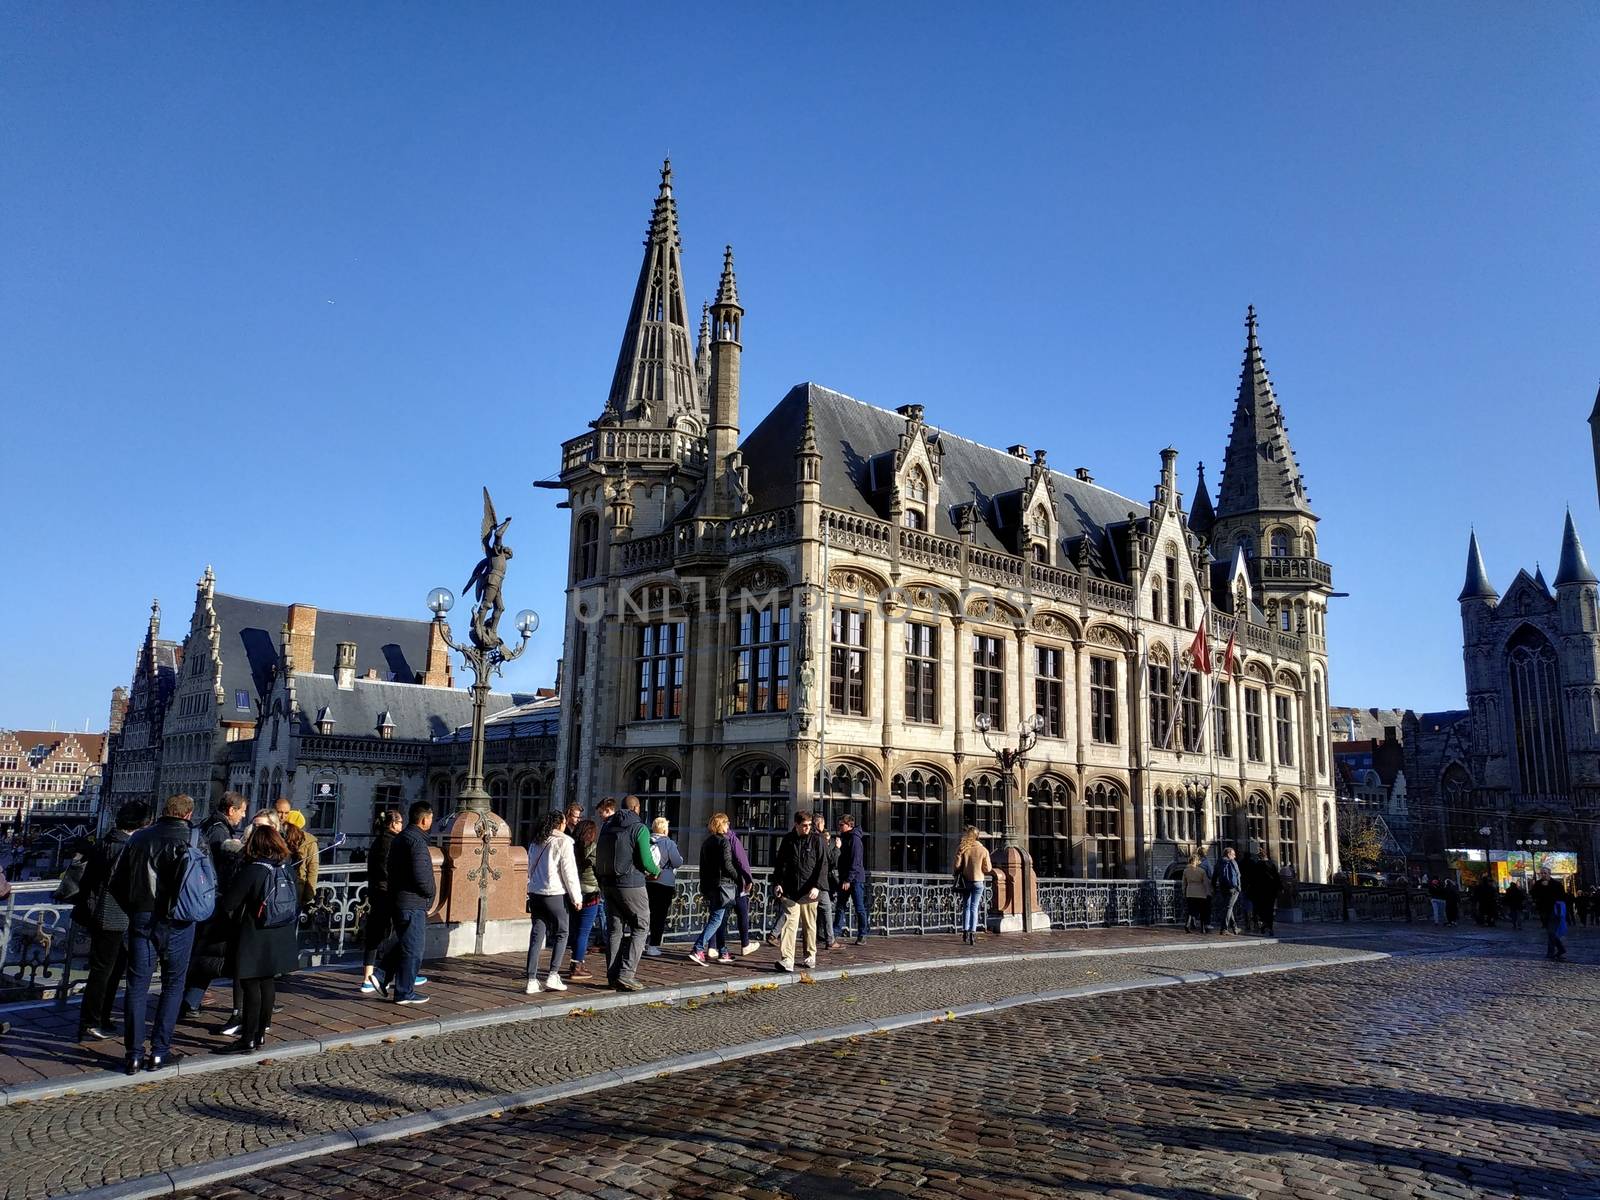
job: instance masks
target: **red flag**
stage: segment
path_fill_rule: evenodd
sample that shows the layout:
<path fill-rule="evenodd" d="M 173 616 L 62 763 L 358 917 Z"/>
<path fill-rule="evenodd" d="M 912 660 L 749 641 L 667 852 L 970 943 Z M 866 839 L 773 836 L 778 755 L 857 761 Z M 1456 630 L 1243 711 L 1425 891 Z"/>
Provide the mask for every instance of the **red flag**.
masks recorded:
<path fill-rule="evenodd" d="M 1202 620 L 1189 650 L 1191 661 L 1195 669 L 1207 675 L 1211 674 L 1213 667 L 1209 643 L 1206 633 L 1206 621 Z"/>
<path fill-rule="evenodd" d="M 1223 655 L 1223 673 L 1231 679 L 1236 673 L 1236 659 L 1235 650 L 1236 632 L 1231 634 Z"/>

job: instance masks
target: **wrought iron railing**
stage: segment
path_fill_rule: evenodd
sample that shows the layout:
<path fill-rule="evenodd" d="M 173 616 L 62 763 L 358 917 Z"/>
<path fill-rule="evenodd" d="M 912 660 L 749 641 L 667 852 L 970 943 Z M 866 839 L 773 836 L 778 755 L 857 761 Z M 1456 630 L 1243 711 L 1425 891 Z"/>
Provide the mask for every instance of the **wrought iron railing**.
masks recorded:
<path fill-rule="evenodd" d="M 1181 880 L 1117 880 L 1039 879 L 1038 894 L 1040 907 L 1050 919 L 1053 927 L 1076 928 L 1146 925 L 1168 925 L 1177 923 L 1183 909 Z"/>
<path fill-rule="evenodd" d="M 1347 906 L 1355 920 L 1369 921 L 1427 922 L 1431 917 L 1429 895 L 1421 889 L 1401 887 L 1352 887 L 1347 890 L 1339 885 L 1302 884 L 1296 887 L 1296 903 L 1301 913 L 1302 920 L 1336 922 L 1344 920 Z"/>

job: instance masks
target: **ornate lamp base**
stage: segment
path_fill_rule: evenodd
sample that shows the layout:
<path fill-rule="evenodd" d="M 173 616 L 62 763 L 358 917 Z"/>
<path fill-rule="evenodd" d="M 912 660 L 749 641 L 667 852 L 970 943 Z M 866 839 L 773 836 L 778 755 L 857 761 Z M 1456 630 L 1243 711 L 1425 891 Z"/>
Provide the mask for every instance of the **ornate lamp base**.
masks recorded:
<path fill-rule="evenodd" d="M 1016 846 L 1009 846 L 994 855 L 994 899 L 988 917 L 988 928 L 993 932 L 1023 932 L 1025 928 L 1024 914 L 1030 914 L 1031 932 L 1047 932 L 1051 926 L 1050 918 L 1038 906 L 1037 881 L 1028 852 Z"/>
<path fill-rule="evenodd" d="M 513 845 L 508 824 L 495 814 L 463 808 L 451 815 L 438 836 L 443 855 L 439 904 L 433 920 L 444 928 L 429 939 L 443 938 L 444 953 L 497 953 L 527 947 L 526 903 L 528 862 L 526 848 Z"/>

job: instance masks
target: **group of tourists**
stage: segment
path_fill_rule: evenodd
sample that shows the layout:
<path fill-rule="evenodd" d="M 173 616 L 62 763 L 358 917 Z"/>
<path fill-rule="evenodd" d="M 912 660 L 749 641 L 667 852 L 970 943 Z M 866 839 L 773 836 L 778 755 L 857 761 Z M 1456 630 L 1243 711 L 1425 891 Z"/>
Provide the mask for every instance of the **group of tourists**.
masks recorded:
<path fill-rule="evenodd" d="M 146 804 L 131 801 L 118 810 L 113 831 L 80 854 L 64 873 L 56 897 L 72 902 L 72 917 L 89 944 L 89 964 L 77 1036 L 84 1041 L 112 1039 L 114 1001 L 120 982 L 126 978 L 123 1012 L 124 1067 L 128 1074 L 159 1069 L 177 1060 L 170 1047 L 178 1019 L 199 1014 L 206 990 L 214 979 L 227 976 L 233 983 L 232 1007 L 219 1032 L 236 1040 L 227 1049 L 245 1053 L 260 1047 L 270 1026 L 278 980 L 298 967 L 297 926 L 316 891 L 318 845 L 286 798 L 247 821 L 248 801 L 237 793 L 225 793 L 205 821 L 194 824 L 194 801 L 183 793 L 169 797 L 155 820 Z M 159 967 L 163 983 L 145 1034 L 152 978 Z"/>
<path fill-rule="evenodd" d="M 1240 921 L 1244 922 L 1244 931 L 1269 936 L 1274 934 L 1277 905 L 1284 888 L 1283 874 L 1267 855 L 1250 855 L 1241 864 L 1232 846 L 1224 849 L 1219 860 L 1212 867 L 1198 854 L 1191 856 L 1182 876 L 1185 904 L 1185 930 L 1205 934 L 1212 926 L 1221 935 L 1241 934 Z"/>
<path fill-rule="evenodd" d="M 676 873 L 687 861 L 663 816 L 645 824 L 639 798 L 601 799 L 591 819 L 577 803 L 540 819 L 528 849 L 527 910 L 531 919 L 524 985 L 526 994 L 565 990 L 570 982 L 595 978 L 585 965 L 595 926 L 603 922 L 606 985 L 625 993 L 644 990 L 636 975 L 643 957 L 658 957 L 677 893 Z M 791 830 L 778 841 L 773 857 L 772 897 L 776 902 L 776 922 L 768 937 L 779 949 L 778 971 L 815 966 L 819 949 L 835 948 L 855 913 L 857 943 L 867 936 L 865 852 L 853 817 L 842 817 L 838 834 L 829 834 L 823 813 L 796 812 Z M 748 852 L 726 813 L 712 814 L 699 849 L 699 893 L 708 916 L 687 957 L 698 963 L 724 962 L 759 951 L 761 930 L 752 931 L 750 899 L 756 882 Z"/>

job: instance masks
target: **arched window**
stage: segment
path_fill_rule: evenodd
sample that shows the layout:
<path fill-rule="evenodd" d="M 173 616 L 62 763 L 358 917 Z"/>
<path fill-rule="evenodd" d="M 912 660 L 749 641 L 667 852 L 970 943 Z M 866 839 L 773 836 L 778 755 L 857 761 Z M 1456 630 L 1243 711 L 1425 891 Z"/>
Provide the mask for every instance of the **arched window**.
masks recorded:
<path fill-rule="evenodd" d="M 1183 625 L 1185 629 L 1191 630 L 1196 628 L 1195 618 L 1194 593 L 1192 587 L 1185 585 L 1183 593 Z"/>
<path fill-rule="evenodd" d="M 1534 628 L 1525 625 L 1512 636 L 1507 649 L 1507 670 L 1509 674 L 1515 749 L 1524 794 L 1564 794 L 1568 788 L 1567 761 L 1557 656 L 1549 641 Z"/>
<path fill-rule="evenodd" d="M 1092 852 L 1087 874 L 1091 878 L 1119 878 L 1123 869 L 1123 857 L 1121 827 L 1122 795 L 1119 786 L 1100 781 L 1087 790 L 1085 808 L 1086 839 Z"/>
<path fill-rule="evenodd" d="M 1292 798 L 1281 798 L 1278 804 L 1278 830 L 1280 866 L 1287 866 L 1299 877 L 1297 802 Z"/>
<path fill-rule="evenodd" d="M 839 764 L 819 777 L 819 790 L 823 796 L 830 829 L 838 829 L 841 817 L 848 813 L 854 818 L 858 830 L 865 839 L 869 837 L 872 826 L 872 814 L 874 799 L 874 780 L 864 768 L 850 764 Z M 870 849 L 867 861 L 871 865 Z"/>
<path fill-rule="evenodd" d="M 1043 776 L 1030 783 L 1028 793 L 1029 852 L 1034 861 L 1035 873 L 1042 878 L 1064 878 L 1072 876 L 1070 815 L 1072 794 L 1071 785 L 1055 777 Z"/>
<path fill-rule="evenodd" d="M 789 828 L 792 799 L 788 768 L 766 760 L 740 765 L 730 776 L 730 816 L 733 827 L 739 832 L 753 866 L 771 866 L 777 843 Z"/>
<path fill-rule="evenodd" d="M 1246 812 L 1246 849 L 1252 853 L 1263 853 L 1267 845 L 1267 832 L 1268 802 L 1266 796 L 1258 792 L 1250 794 Z"/>
<path fill-rule="evenodd" d="M 1290 536 L 1287 530 L 1277 529 L 1270 534 L 1270 552 L 1272 557 L 1288 557 L 1290 553 Z"/>
<path fill-rule="evenodd" d="M 1240 533 L 1236 539 L 1236 546 L 1238 550 L 1243 552 L 1246 558 L 1252 558 L 1254 550 L 1253 540 L 1248 533 Z"/>
<path fill-rule="evenodd" d="M 277 798 L 283 794 L 283 774 L 281 766 L 273 768 L 271 794 L 266 803 L 270 804 L 275 803 Z"/>
<path fill-rule="evenodd" d="M 497 774 L 489 777 L 486 783 L 490 798 L 490 809 L 503 819 L 514 829 L 515 825 L 514 815 L 508 806 L 509 782 L 504 774 Z"/>
<path fill-rule="evenodd" d="M 1337 869 L 1337 865 L 1334 861 L 1333 838 L 1333 810 L 1331 805 L 1324 805 L 1322 822 L 1325 860 L 1331 869 Z"/>
<path fill-rule="evenodd" d="M 1291 632 L 1291 613 L 1289 608 L 1286 606 L 1279 610 L 1279 627 L 1282 632 Z"/>
<path fill-rule="evenodd" d="M 963 785 L 962 827 L 973 826 L 977 828 L 986 845 L 997 846 L 1004 833 L 1005 823 L 1003 792 L 1000 781 L 994 774 L 984 772 L 968 778 Z"/>
<path fill-rule="evenodd" d="M 1157 579 L 1151 583 L 1151 620 L 1159 623 L 1162 619 L 1162 607 L 1161 603 L 1162 591 L 1161 581 Z"/>
<path fill-rule="evenodd" d="M 680 822 L 681 779 L 677 766 L 662 762 L 639 767 L 632 773 L 630 791 L 641 800 L 641 817 L 647 825 L 657 817 L 665 817 L 676 835 Z"/>
<path fill-rule="evenodd" d="M 1237 796 L 1227 789 L 1222 789 L 1217 796 L 1217 838 L 1218 850 L 1231 846 L 1237 849 L 1238 827 L 1240 808 Z"/>
<path fill-rule="evenodd" d="M 528 774 L 519 779 L 514 817 L 508 819 L 512 826 L 514 844 L 526 846 L 531 843 L 534 826 L 546 807 L 548 797 L 544 779 L 536 774 Z"/>
<path fill-rule="evenodd" d="M 576 551 L 574 567 L 574 579 L 580 581 L 595 577 L 598 573 L 599 528 L 597 515 L 589 512 L 578 519 L 576 539 Z"/>
<path fill-rule="evenodd" d="M 906 498 L 915 503 L 927 503 L 929 496 L 929 484 L 927 475 L 919 466 L 912 470 L 907 479 Z"/>
<path fill-rule="evenodd" d="M 1315 723 L 1314 736 L 1318 776 L 1324 776 L 1327 772 L 1327 750 L 1326 741 L 1328 734 L 1325 703 L 1325 685 L 1319 672 L 1314 672 L 1312 683 L 1313 700 Z"/>
<path fill-rule="evenodd" d="M 892 776 L 890 795 L 890 833 L 889 868 L 895 871 L 941 873 L 949 867 L 944 848 L 943 825 L 945 786 L 938 774 L 918 769 Z"/>
<path fill-rule="evenodd" d="M 1170 840 L 1181 847 L 1201 844 L 1203 838 L 1204 815 L 1203 799 L 1191 796 L 1183 790 L 1175 787 L 1158 787 L 1155 791 L 1156 840 Z"/>
<path fill-rule="evenodd" d="M 1033 509 L 1029 522 L 1029 531 L 1032 537 L 1048 540 L 1050 536 L 1050 521 L 1048 512 L 1043 506 Z"/>
<path fill-rule="evenodd" d="M 264 808 L 269 806 L 274 798 L 269 795 L 269 787 L 270 781 L 268 769 L 263 766 L 259 775 L 258 791 L 255 798 L 258 805 Z"/>

